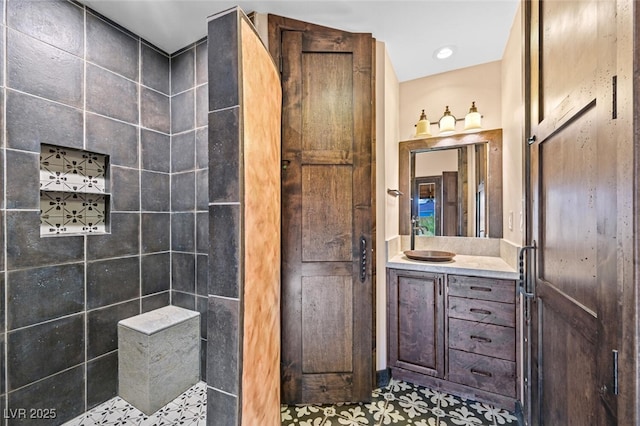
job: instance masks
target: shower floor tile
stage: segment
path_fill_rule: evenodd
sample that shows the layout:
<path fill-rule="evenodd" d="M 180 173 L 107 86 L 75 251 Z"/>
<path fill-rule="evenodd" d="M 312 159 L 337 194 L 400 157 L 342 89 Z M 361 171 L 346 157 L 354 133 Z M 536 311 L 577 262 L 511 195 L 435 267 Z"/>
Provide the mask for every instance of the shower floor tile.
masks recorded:
<path fill-rule="evenodd" d="M 487 426 L 518 425 L 518 420 L 512 413 L 487 405 L 408 383 L 392 379 L 387 387 L 375 389 L 372 393 L 372 399 L 369 403 L 325 405 L 281 405 L 281 426 L 368 426 L 391 425 L 442 426 Z M 78 417 L 64 424 L 64 426 L 92 426 L 97 425 L 132 426 L 172 426 L 177 425 L 206 426 L 206 383 L 201 381 L 152 415 L 147 416 L 119 397 L 113 398 Z"/>
<path fill-rule="evenodd" d="M 92 426 L 97 425 L 130 426 L 172 426 L 176 425 L 197 426 L 206 426 L 206 405 L 207 391 L 205 382 L 199 382 L 149 417 L 119 397 L 115 397 L 64 424 L 64 426 Z"/>

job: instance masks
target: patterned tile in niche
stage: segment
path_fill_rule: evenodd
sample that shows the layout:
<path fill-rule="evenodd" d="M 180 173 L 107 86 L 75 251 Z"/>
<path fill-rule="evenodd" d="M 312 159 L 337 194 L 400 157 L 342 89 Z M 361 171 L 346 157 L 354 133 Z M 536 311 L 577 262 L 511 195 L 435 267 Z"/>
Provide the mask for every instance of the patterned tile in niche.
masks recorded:
<path fill-rule="evenodd" d="M 45 190 L 96 193 L 104 193 L 106 189 L 106 173 L 107 159 L 105 155 L 43 144 L 41 148 L 40 163 L 40 187 Z"/>

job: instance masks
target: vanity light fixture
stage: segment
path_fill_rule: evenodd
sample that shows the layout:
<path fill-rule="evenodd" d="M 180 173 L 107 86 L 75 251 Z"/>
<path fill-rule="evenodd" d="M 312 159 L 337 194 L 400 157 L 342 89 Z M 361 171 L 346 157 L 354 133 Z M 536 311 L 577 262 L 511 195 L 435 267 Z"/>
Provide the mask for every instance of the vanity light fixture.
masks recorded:
<path fill-rule="evenodd" d="M 425 113 L 425 110 L 423 109 L 421 114 L 419 120 L 416 125 L 416 136 L 419 137 L 427 137 L 431 136 L 430 129 L 429 131 L 430 125 L 430 123 Z"/>
<path fill-rule="evenodd" d="M 455 132 L 455 127 L 456 119 L 451 113 L 448 106 L 446 106 L 445 110 L 442 116 L 439 121 L 439 131 L 441 135 L 446 135 L 451 134 Z"/>
<path fill-rule="evenodd" d="M 472 101 L 472 104 L 470 108 L 469 113 L 465 116 L 465 120 L 464 131 L 476 131 L 481 130 L 482 126 L 481 122 L 482 118 L 475 105 L 475 101 Z"/>

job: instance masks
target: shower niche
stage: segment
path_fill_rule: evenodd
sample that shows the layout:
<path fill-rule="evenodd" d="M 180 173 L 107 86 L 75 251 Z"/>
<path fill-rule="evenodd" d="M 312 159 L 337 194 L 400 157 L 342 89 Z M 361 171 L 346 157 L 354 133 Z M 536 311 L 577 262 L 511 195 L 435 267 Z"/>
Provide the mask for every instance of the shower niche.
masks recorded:
<path fill-rule="evenodd" d="M 41 144 L 40 160 L 40 236 L 50 236 L 95 234 L 109 233 L 109 215 L 110 195 L 107 189 L 109 185 L 109 159 L 107 155 L 81 150 L 51 145 Z"/>

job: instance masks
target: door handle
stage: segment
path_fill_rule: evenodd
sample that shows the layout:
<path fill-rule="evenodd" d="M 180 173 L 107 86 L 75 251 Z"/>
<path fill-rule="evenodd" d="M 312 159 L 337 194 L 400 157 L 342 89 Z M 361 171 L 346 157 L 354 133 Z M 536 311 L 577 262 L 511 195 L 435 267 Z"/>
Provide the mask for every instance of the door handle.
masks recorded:
<path fill-rule="evenodd" d="M 364 283 L 366 279 L 367 255 L 366 240 L 364 236 L 361 236 L 360 241 L 360 267 L 361 265 L 360 272 L 360 281 Z"/>
<path fill-rule="evenodd" d="M 530 251 L 534 252 L 537 248 L 535 240 L 531 245 L 525 246 L 521 248 L 520 247 L 518 259 L 519 263 L 519 289 L 521 294 L 526 298 L 531 299 L 535 299 L 535 283 L 531 284 L 530 289 L 527 288 L 526 272 L 524 258 L 526 251 Z M 531 262 L 535 268 L 535 259 Z M 535 281 L 535 276 L 532 280 Z"/>

